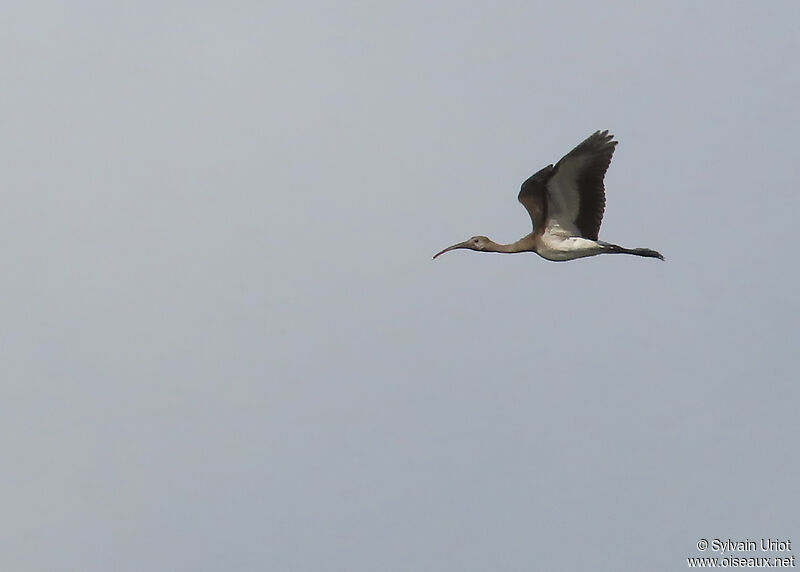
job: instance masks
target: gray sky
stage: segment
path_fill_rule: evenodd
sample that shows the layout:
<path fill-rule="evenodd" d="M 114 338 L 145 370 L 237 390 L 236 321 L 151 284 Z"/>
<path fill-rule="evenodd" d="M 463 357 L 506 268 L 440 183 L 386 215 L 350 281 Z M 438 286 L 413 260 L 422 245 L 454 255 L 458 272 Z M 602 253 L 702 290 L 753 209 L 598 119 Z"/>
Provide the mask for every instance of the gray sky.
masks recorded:
<path fill-rule="evenodd" d="M 798 274 L 794 260 L 800 196 L 800 43 L 795 2 L 463 3 L 310 2 L 300 3 L 15 3 L 0 21 L 2 160 L 0 344 L 0 563 L 3 570 L 374 571 L 683 570 L 699 538 L 789 538 L 800 544 L 798 471 Z M 509 243 L 530 231 L 529 217 L 515 199 L 521 182 L 596 130 L 608 128 L 621 140 L 606 180 L 608 204 L 601 239 L 663 251 L 666 263 L 622 255 L 551 264 L 532 254 L 509 256 L 457 252 L 431 262 L 434 251 L 478 233 Z"/>

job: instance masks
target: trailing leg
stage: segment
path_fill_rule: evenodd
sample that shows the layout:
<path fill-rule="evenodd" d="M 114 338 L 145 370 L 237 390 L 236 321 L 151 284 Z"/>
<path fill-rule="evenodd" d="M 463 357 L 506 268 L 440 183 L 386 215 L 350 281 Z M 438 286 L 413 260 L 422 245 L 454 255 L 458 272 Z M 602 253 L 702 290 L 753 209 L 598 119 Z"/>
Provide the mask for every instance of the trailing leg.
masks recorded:
<path fill-rule="evenodd" d="M 663 255 L 654 250 L 646 248 L 636 248 L 630 249 L 617 245 L 603 242 L 602 244 L 604 253 L 617 253 L 634 255 L 644 257 L 657 258 L 663 261 L 664 259 Z"/>

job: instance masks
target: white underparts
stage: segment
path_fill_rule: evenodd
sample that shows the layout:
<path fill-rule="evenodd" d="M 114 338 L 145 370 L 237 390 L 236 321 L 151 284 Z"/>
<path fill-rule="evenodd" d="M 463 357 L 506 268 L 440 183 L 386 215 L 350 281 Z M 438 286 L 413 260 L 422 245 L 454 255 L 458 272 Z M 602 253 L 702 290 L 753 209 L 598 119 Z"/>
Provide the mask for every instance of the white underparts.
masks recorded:
<path fill-rule="evenodd" d="M 602 245 L 596 241 L 580 237 L 572 236 L 564 236 L 552 234 L 546 232 L 542 237 L 536 252 L 544 258 L 553 261 L 565 261 L 599 254 L 605 249 Z"/>

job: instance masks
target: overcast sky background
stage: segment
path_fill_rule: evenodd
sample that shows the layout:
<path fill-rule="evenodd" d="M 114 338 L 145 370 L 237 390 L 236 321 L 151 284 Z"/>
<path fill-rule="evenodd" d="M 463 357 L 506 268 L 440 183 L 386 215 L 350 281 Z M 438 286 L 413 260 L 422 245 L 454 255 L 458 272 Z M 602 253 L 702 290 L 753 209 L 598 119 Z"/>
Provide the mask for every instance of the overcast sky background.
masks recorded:
<path fill-rule="evenodd" d="M 0 566 L 3 570 L 374 571 L 682 570 L 700 538 L 800 538 L 798 336 L 797 216 L 800 211 L 800 42 L 796 2 L 463 3 L 314 1 L 294 3 L 99 2 L 9 4 L 0 23 L 1 118 L 0 301 Z M 521 182 L 598 129 L 611 129 L 620 142 L 606 180 L 607 210 L 600 238 L 631 247 L 655 247 L 667 262 L 620 255 L 551 264 L 532 254 L 505 256 L 459 251 L 431 262 L 433 252 L 478 233 L 509 243 L 530 231 L 529 217 L 515 199 Z"/>

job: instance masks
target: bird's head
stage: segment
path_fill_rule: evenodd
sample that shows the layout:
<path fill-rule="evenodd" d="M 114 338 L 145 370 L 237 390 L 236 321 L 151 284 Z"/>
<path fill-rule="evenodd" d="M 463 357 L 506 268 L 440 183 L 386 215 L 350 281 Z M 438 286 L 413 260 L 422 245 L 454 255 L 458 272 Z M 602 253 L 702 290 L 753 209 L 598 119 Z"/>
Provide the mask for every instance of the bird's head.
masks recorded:
<path fill-rule="evenodd" d="M 458 243 L 444 249 L 433 256 L 434 259 L 447 252 L 458 249 L 468 249 L 478 251 L 485 251 L 492 242 L 487 236 L 474 236 L 463 242 Z"/>

